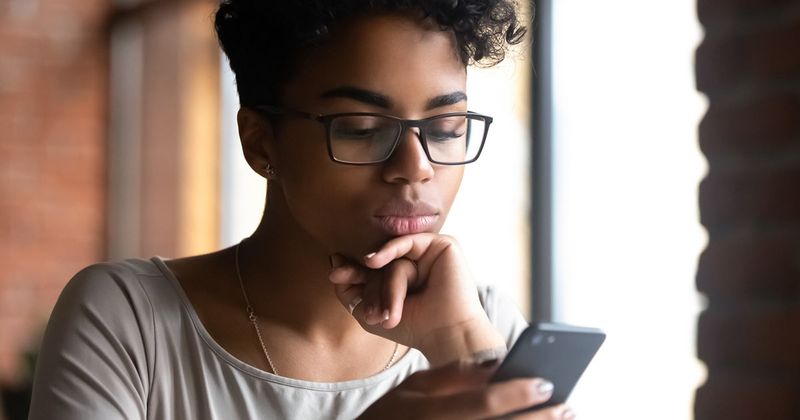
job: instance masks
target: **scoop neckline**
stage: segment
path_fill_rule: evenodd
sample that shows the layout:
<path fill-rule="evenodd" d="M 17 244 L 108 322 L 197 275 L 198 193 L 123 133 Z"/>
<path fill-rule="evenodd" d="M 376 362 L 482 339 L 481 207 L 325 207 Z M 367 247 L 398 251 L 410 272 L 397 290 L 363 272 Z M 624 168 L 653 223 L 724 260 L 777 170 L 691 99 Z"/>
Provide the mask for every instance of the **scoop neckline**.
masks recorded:
<path fill-rule="evenodd" d="M 262 380 L 288 386 L 323 391 L 339 391 L 363 388 L 397 376 L 398 370 L 410 364 L 418 352 L 416 349 L 409 347 L 407 352 L 390 367 L 369 377 L 337 382 L 325 382 L 311 381 L 286 377 L 262 370 L 239 359 L 230 353 L 213 338 L 202 322 L 176 276 L 165 263 L 166 259 L 160 256 L 155 256 L 150 259 L 161 273 L 168 280 L 175 290 L 196 331 L 211 350 L 228 364 L 244 373 Z"/>

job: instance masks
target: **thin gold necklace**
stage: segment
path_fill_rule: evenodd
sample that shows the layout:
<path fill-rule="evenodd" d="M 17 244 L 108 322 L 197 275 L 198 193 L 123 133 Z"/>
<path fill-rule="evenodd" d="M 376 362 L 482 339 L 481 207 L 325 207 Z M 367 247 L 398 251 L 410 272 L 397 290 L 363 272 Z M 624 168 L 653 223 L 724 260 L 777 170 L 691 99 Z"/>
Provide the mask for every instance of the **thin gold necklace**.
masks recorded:
<path fill-rule="evenodd" d="M 270 368 L 275 375 L 279 375 L 274 365 L 268 352 L 261 333 L 257 317 L 247 295 L 243 282 L 240 269 L 239 258 L 239 249 L 244 240 L 243 240 L 235 246 L 235 263 L 237 278 L 239 282 L 244 300 L 246 305 L 246 311 L 248 318 L 255 330 L 257 337 Z M 390 359 L 382 371 L 387 370 L 395 361 L 399 347 L 399 343 L 396 342 L 393 352 Z"/>

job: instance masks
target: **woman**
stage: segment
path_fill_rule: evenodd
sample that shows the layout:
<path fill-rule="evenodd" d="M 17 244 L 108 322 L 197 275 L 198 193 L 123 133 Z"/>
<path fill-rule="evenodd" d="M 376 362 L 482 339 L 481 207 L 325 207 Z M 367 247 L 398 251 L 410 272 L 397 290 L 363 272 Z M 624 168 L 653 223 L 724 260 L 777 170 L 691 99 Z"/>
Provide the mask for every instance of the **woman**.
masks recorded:
<path fill-rule="evenodd" d="M 62 293 L 48 326 L 35 381 L 31 418 L 113 419 L 118 418 L 482 418 L 499 416 L 548 400 L 553 386 L 541 378 L 487 384 L 500 358 L 527 324 L 512 303 L 490 288 L 473 285 L 455 240 L 438 234 L 461 182 L 464 165 L 478 158 L 492 118 L 467 111 L 466 65 L 475 62 L 493 64 L 502 59 L 508 44 L 522 39 L 513 2 L 501 1 L 334 1 L 282 2 L 227 0 L 216 14 L 217 34 L 234 70 L 241 102 L 238 123 L 244 154 L 251 168 L 268 179 L 267 205 L 258 229 L 239 245 L 210 254 L 172 260 L 155 259 L 93 265 L 75 276 Z M 527 414 L 532 419 L 573 417 L 566 407 L 559 406 Z"/>

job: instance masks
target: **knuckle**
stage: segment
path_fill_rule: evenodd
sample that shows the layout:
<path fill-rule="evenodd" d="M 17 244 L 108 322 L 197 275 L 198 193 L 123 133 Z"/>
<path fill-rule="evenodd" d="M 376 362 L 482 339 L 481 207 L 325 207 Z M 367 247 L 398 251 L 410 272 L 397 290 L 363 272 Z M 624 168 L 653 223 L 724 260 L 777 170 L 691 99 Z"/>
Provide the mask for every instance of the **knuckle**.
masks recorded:
<path fill-rule="evenodd" d="M 514 387 L 515 393 L 515 399 L 521 403 L 532 404 L 543 402 L 541 395 L 536 392 L 532 387 L 524 384 L 520 384 Z"/>
<path fill-rule="evenodd" d="M 457 244 L 457 242 L 456 238 L 448 234 L 441 234 L 440 236 L 439 234 L 439 239 L 443 241 L 448 242 L 452 244 Z"/>
<path fill-rule="evenodd" d="M 449 249 L 452 251 L 460 252 L 461 250 L 460 244 L 456 238 L 448 235 L 441 235 L 436 242 L 436 248 L 437 248 L 443 251 Z"/>
<path fill-rule="evenodd" d="M 488 391 L 483 393 L 478 399 L 478 405 L 481 411 L 489 413 L 499 413 L 503 411 L 502 396 L 497 392 Z"/>
<path fill-rule="evenodd" d="M 393 277 L 402 271 L 404 265 L 408 260 L 402 257 L 394 260 L 387 264 L 386 268 Z"/>
<path fill-rule="evenodd" d="M 416 263 L 413 260 L 405 258 L 397 261 L 400 261 L 400 268 L 407 277 L 416 273 L 417 267 Z"/>

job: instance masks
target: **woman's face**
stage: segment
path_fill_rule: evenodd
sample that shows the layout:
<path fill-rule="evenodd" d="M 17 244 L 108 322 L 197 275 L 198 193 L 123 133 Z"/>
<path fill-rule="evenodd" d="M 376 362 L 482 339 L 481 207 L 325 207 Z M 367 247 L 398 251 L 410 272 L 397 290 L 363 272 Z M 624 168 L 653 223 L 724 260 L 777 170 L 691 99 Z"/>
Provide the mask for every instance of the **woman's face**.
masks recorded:
<path fill-rule="evenodd" d="M 464 166 L 443 166 L 430 163 L 413 129 L 406 132 L 389 160 L 377 165 L 353 166 L 333 162 L 328 155 L 324 125 L 316 121 L 297 118 L 285 118 L 267 146 L 270 161 L 278 173 L 278 190 L 296 224 L 328 252 L 357 257 L 375 250 L 392 237 L 419 232 L 438 232 L 444 222 L 461 182 Z M 441 31 L 424 21 L 401 15 L 363 17 L 333 30 L 331 41 L 311 52 L 298 66 L 298 72 L 285 88 L 285 107 L 321 115 L 351 112 L 373 112 L 409 119 L 420 119 L 444 113 L 466 111 L 466 68 L 457 56 L 455 41 L 451 33 Z"/>

